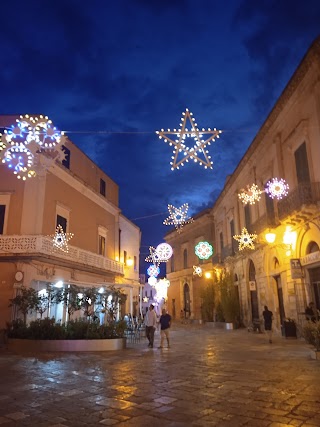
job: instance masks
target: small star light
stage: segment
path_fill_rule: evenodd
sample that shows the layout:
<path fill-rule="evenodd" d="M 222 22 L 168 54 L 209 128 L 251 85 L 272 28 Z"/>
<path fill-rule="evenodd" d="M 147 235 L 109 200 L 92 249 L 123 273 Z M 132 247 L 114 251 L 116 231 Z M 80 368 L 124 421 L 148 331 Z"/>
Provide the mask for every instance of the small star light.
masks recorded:
<path fill-rule="evenodd" d="M 241 234 L 242 235 L 236 235 L 232 237 L 239 242 L 239 249 L 240 251 L 244 249 L 244 248 L 255 249 L 253 242 L 257 237 L 257 235 L 255 234 L 249 234 L 246 228 L 243 228 Z"/>
<path fill-rule="evenodd" d="M 187 218 L 188 204 L 186 203 L 179 208 L 177 208 L 172 205 L 168 204 L 168 209 L 170 214 L 168 218 L 166 218 L 163 222 L 164 225 L 174 225 L 178 232 L 179 234 L 182 230 L 182 228 L 184 224 L 190 223 L 194 222 L 192 217 Z"/>
<path fill-rule="evenodd" d="M 199 275 L 197 276 L 202 277 L 202 268 L 199 266 L 193 266 L 193 275 Z"/>
<path fill-rule="evenodd" d="M 152 264 L 148 267 L 147 272 L 148 276 L 153 277 L 157 277 L 160 273 L 160 268 L 157 266 Z"/>
<path fill-rule="evenodd" d="M 143 302 L 148 302 L 149 298 L 146 296 L 144 297 L 143 298 Z"/>
<path fill-rule="evenodd" d="M 263 192 L 256 184 L 252 184 L 251 187 L 247 186 L 247 190 L 243 189 L 241 191 L 238 195 L 239 198 L 243 203 L 245 205 L 249 203 L 251 205 L 255 204 L 255 202 L 260 200 L 261 199 L 261 195 Z"/>
<path fill-rule="evenodd" d="M 271 180 L 267 182 L 265 190 L 266 193 L 273 199 L 275 198 L 279 200 L 288 195 L 289 186 L 284 179 L 272 178 Z"/>
<path fill-rule="evenodd" d="M 210 258 L 213 254 L 213 247 L 207 242 L 199 242 L 195 247 L 195 253 L 200 259 L 204 259 L 206 260 Z"/>
<path fill-rule="evenodd" d="M 211 129 L 211 128 L 199 130 L 198 126 L 192 113 L 187 109 L 182 114 L 180 129 L 171 131 L 169 128 L 167 132 L 162 129 L 160 131 L 156 131 L 160 139 L 164 138 L 164 142 L 168 142 L 170 146 L 174 146 L 173 151 L 172 162 L 170 162 L 171 170 L 179 169 L 179 166 L 184 166 L 184 162 L 188 162 L 190 159 L 204 167 L 205 169 L 209 168 L 212 169 L 212 165 L 211 156 L 208 155 L 208 150 L 206 150 L 206 146 L 211 144 L 211 141 L 215 141 L 215 138 L 219 138 L 219 136 L 222 131 L 215 128 Z M 193 138 L 195 142 L 192 147 L 187 147 L 185 144 L 185 138 Z M 191 127 L 190 129 L 186 128 L 187 120 L 189 120 Z M 179 153 L 182 153 L 182 159 L 178 160 Z M 175 135 L 178 139 L 172 139 Z"/>
<path fill-rule="evenodd" d="M 65 233 L 61 225 L 58 225 L 55 233 L 52 237 L 53 237 L 53 245 L 54 249 L 58 249 L 64 252 L 68 253 L 69 248 L 68 247 L 68 241 L 75 235 L 72 233 Z"/>

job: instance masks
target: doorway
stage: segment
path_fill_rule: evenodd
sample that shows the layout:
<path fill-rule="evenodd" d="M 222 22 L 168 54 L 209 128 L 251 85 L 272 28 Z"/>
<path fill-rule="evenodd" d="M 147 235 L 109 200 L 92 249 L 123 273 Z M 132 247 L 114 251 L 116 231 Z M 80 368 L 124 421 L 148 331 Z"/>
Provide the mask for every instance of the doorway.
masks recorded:
<path fill-rule="evenodd" d="M 282 326 L 285 318 L 285 312 L 283 298 L 283 293 L 280 275 L 276 276 L 274 276 L 274 280 L 276 281 L 277 292 L 279 307 L 280 323 Z"/>
<path fill-rule="evenodd" d="M 315 304 L 317 309 L 320 310 L 320 267 L 318 267 L 309 270 L 310 281 L 312 289 L 313 296 L 314 302 Z"/>
<path fill-rule="evenodd" d="M 189 318 L 190 314 L 190 289 L 188 284 L 186 282 L 184 285 L 184 308 L 185 318 Z"/>
<path fill-rule="evenodd" d="M 252 321 L 257 320 L 255 321 L 259 321 L 259 315 L 258 296 L 257 289 L 253 290 L 250 290 L 250 297 L 251 307 Z M 256 276 L 255 268 L 254 264 L 252 260 L 250 260 L 249 269 L 249 281 L 252 282 L 256 282 L 256 281 L 255 274 Z"/>

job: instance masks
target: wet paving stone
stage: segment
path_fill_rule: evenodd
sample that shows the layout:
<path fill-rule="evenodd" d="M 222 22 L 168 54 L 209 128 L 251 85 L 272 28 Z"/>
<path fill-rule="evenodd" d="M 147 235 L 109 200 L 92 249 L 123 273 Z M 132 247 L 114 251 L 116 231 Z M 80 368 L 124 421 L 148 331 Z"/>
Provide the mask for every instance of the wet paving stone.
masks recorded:
<path fill-rule="evenodd" d="M 249 333 L 245 330 L 225 331 L 199 326 L 174 324 L 171 333 L 173 348 L 158 350 L 159 333 L 156 334 L 156 346 L 152 349 L 147 348 L 145 340 L 133 344 L 123 351 L 99 353 L 54 353 L 17 355 L 10 353 L 4 348 L 0 349 L 0 425 L 7 427 L 19 426 L 38 427 L 106 426 L 135 427 L 173 427 L 246 426 L 257 427 L 320 426 L 320 362 L 310 358 L 310 347 L 300 340 L 286 340 L 281 337 L 275 337 L 273 344 L 269 344 L 263 335 Z"/>

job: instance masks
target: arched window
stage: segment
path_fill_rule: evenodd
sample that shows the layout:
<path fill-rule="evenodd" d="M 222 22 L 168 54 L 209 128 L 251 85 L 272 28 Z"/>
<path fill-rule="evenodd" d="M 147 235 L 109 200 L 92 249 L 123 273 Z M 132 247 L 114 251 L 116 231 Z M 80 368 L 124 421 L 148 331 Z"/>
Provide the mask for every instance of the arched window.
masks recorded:
<path fill-rule="evenodd" d="M 238 275 L 236 274 L 234 274 L 234 282 L 238 282 Z"/>
<path fill-rule="evenodd" d="M 279 260 L 275 257 L 274 256 L 273 263 L 273 268 L 275 269 L 279 268 L 280 262 L 279 264 Z"/>
<path fill-rule="evenodd" d="M 184 249 L 183 256 L 183 265 L 185 269 L 188 267 L 188 256 L 187 249 Z"/>
<path fill-rule="evenodd" d="M 313 241 L 310 241 L 308 245 L 306 250 L 306 254 L 314 253 L 315 252 L 319 251 L 319 247 L 317 243 Z"/>

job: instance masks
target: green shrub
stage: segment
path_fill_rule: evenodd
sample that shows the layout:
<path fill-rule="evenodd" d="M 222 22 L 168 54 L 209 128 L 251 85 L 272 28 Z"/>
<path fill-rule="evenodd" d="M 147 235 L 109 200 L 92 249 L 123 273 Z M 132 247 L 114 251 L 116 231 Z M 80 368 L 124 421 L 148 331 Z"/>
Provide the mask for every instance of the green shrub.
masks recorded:
<path fill-rule="evenodd" d="M 7 324 L 7 332 L 9 338 L 31 339 L 38 340 L 58 340 L 65 339 L 69 340 L 88 339 L 102 339 L 123 338 L 126 327 L 126 321 L 115 321 L 108 324 L 100 325 L 99 321 L 92 321 L 84 319 L 70 320 L 69 322 L 62 324 L 56 322 L 54 318 L 45 318 L 32 321 L 29 326 L 26 326 L 23 321 L 19 319 Z"/>
<path fill-rule="evenodd" d="M 306 342 L 314 346 L 317 351 L 320 351 L 320 321 L 312 322 L 313 321 L 308 321 L 304 326 L 302 330 L 303 337 L 305 338 Z"/>

